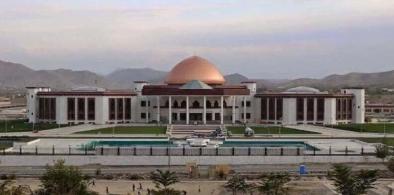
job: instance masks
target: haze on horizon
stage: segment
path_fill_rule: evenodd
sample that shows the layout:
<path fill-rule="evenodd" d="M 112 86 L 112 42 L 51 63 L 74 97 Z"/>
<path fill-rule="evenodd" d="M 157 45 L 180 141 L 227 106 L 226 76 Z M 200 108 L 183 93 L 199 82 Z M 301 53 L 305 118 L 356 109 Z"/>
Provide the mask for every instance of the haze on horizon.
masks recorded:
<path fill-rule="evenodd" d="M 132 1 L 114 0 L 110 1 L 76 0 L 48 1 L 40 0 L 1 0 L 0 5 L 0 60 L 22 63 L 34 69 L 50 69 L 65 68 L 77 70 L 89 70 L 104 74 L 120 68 L 142 68 L 147 67 L 167 71 L 180 60 L 192 55 L 199 55 L 213 62 L 224 73 L 240 73 L 252 78 L 289 78 L 310 77 L 319 78 L 331 74 L 341 74 L 351 72 L 373 72 L 394 70 L 394 0 L 344 0 L 340 1 L 324 0 L 250 0 L 228 1 L 206 0 L 197 2 L 168 0 L 164 1 Z"/>

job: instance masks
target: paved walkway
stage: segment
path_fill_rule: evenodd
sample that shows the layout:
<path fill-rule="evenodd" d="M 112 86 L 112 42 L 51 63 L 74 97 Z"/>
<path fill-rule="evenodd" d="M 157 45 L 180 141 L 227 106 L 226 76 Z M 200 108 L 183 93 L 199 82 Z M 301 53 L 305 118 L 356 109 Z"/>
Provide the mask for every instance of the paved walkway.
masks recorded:
<path fill-rule="evenodd" d="M 306 131 L 308 131 L 320 133 L 320 134 L 303 135 L 299 135 L 297 136 L 308 137 L 318 137 L 320 136 L 336 138 L 336 137 L 345 138 L 350 138 L 359 137 L 368 138 L 389 137 L 394 137 L 394 134 L 386 134 L 386 135 L 382 133 L 362 133 L 351 131 L 344 130 L 333 128 L 319 126 L 309 125 L 290 125 L 292 126 L 287 126 L 285 127 Z"/>
<path fill-rule="evenodd" d="M 0 136 L 18 136 L 41 137 L 70 137 L 74 138 L 83 137 L 81 138 L 88 137 L 96 137 L 100 138 L 111 137 L 126 137 L 124 138 L 131 137 L 166 137 L 166 135 L 146 134 L 75 134 L 78 132 L 86 131 L 105 128 L 109 128 L 117 126 L 138 126 L 143 124 L 116 124 L 102 125 L 82 124 L 84 125 L 79 125 L 66 127 L 58 128 L 47 130 L 43 130 L 36 133 L 30 132 L 32 131 L 24 132 L 1 133 L 0 132 Z"/>
<path fill-rule="evenodd" d="M 146 134 L 74 134 L 78 132 L 104 128 L 110 128 L 116 126 L 128 125 L 132 126 L 145 125 L 143 124 L 121 124 L 101 125 L 97 125 L 85 124 L 83 125 L 72 126 L 66 127 L 39 131 L 38 133 L 26 132 L 0 133 L 0 136 L 18 136 L 41 137 L 64 137 L 79 138 L 77 137 L 86 138 L 94 137 L 101 138 L 105 138 L 116 137 L 120 138 L 143 137 L 167 137 L 166 135 Z M 256 135 L 255 138 L 320 138 L 372 138 L 387 137 L 394 138 L 394 134 L 372 133 L 362 133 L 326 127 L 310 125 L 290 125 L 285 127 L 306 131 L 315 132 L 320 134 L 283 134 L 261 135 Z M 234 138 L 238 137 L 237 135 L 233 135 Z"/>

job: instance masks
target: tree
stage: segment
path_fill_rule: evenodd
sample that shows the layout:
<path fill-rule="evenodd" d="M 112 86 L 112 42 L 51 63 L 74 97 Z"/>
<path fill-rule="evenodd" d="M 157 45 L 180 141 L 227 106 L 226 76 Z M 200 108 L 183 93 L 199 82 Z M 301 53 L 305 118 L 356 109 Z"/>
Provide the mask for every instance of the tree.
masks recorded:
<path fill-rule="evenodd" d="M 59 160 L 52 166 L 47 166 L 46 171 L 40 179 L 41 183 L 41 189 L 37 190 L 37 194 L 48 195 L 89 195 L 98 194 L 95 192 L 89 191 L 88 187 L 90 183 L 90 178 L 82 174 L 78 168 L 71 166 L 66 166 L 64 160 Z"/>
<path fill-rule="evenodd" d="M 334 185 L 337 192 L 343 195 L 358 195 L 365 194 L 368 189 L 374 188 L 374 183 L 377 179 L 378 175 L 377 174 L 377 170 L 362 170 L 356 174 L 353 174 L 351 168 L 345 165 L 334 165 L 333 170 L 329 175 L 330 180 L 334 181 Z"/>
<path fill-rule="evenodd" d="M 280 195 L 285 194 L 287 193 L 287 189 L 285 186 L 286 182 L 287 183 L 291 180 L 289 175 L 286 173 L 281 173 L 277 174 L 273 173 L 269 173 L 271 174 L 261 176 L 261 182 L 258 183 L 257 188 L 261 193 L 268 195 Z"/>
<path fill-rule="evenodd" d="M 393 157 L 389 159 L 386 165 L 388 169 L 390 172 L 394 173 L 394 157 Z"/>
<path fill-rule="evenodd" d="M 375 151 L 376 157 L 382 159 L 383 163 L 385 159 L 389 154 L 390 153 L 389 151 L 389 147 L 387 145 L 383 144 L 379 144 L 375 145 Z"/>
<path fill-rule="evenodd" d="M 150 178 L 154 183 L 157 190 L 153 190 L 152 194 L 153 193 L 155 195 L 177 195 L 181 193 L 175 189 L 168 187 L 174 184 L 179 182 L 179 180 L 175 172 L 171 172 L 168 170 L 165 171 L 157 170 L 155 172 L 151 172 Z"/>
<path fill-rule="evenodd" d="M 243 192 L 245 193 L 250 189 L 251 185 L 250 185 L 246 182 L 245 178 L 241 177 L 238 173 L 228 180 L 229 181 L 225 184 L 225 188 L 232 191 L 233 195 L 236 195 L 238 191 L 239 192 Z"/>
<path fill-rule="evenodd" d="M 0 195 L 10 195 L 8 194 L 17 195 L 25 195 L 32 194 L 32 192 L 29 186 L 25 185 L 13 186 L 14 182 L 10 180 L 6 180 L 1 183 L 0 186 Z"/>

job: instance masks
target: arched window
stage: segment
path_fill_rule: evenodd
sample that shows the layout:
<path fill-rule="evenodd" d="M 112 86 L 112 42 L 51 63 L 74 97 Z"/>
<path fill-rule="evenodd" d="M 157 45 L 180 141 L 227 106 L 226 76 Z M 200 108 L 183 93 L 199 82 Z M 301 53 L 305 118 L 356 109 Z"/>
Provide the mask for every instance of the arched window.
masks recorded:
<path fill-rule="evenodd" d="M 192 104 L 192 108 L 199 108 L 200 106 L 199 102 L 198 101 L 194 101 Z"/>
<path fill-rule="evenodd" d="M 186 108 L 186 101 L 182 101 L 181 104 L 181 108 Z"/>
<path fill-rule="evenodd" d="M 178 102 L 175 100 L 173 104 L 174 109 L 175 108 L 178 108 Z"/>
<path fill-rule="evenodd" d="M 215 101 L 214 106 L 215 108 L 219 108 L 219 104 L 218 101 Z"/>
<path fill-rule="evenodd" d="M 223 107 L 226 108 L 227 106 L 227 105 L 226 101 L 223 101 Z"/>
<path fill-rule="evenodd" d="M 211 108 L 212 106 L 210 101 L 208 99 L 206 102 L 206 106 L 207 108 Z"/>

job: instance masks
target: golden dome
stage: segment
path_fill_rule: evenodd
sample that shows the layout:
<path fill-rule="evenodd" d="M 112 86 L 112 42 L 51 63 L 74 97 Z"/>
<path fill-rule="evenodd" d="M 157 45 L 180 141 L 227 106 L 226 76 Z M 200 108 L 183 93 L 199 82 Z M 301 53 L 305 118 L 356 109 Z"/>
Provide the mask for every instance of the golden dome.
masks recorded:
<path fill-rule="evenodd" d="M 166 78 L 165 83 L 170 84 L 184 84 L 192 80 L 198 80 L 211 85 L 221 85 L 225 83 L 225 80 L 223 76 L 219 71 L 213 64 L 206 60 L 200 57 L 196 56 L 192 56 L 183 60 L 176 65 L 169 73 Z"/>

